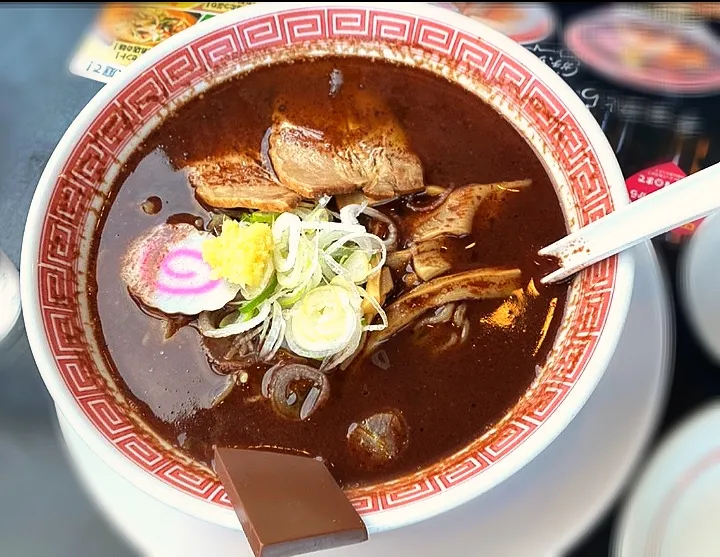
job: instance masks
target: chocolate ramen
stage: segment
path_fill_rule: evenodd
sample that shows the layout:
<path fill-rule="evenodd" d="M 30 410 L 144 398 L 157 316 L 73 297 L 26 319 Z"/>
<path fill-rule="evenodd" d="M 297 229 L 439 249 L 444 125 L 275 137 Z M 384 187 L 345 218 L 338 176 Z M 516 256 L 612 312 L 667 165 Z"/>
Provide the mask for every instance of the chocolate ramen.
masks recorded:
<path fill-rule="evenodd" d="M 548 266 L 537 257 L 537 250 L 565 234 L 564 220 L 553 187 L 540 161 L 512 126 L 475 96 L 425 71 L 376 62 L 330 58 L 262 68 L 213 88 L 176 111 L 137 150 L 117 180 L 96 241 L 96 330 L 116 379 L 133 410 L 159 435 L 194 459 L 212 466 L 213 445 L 276 450 L 323 459 L 343 487 L 365 485 L 412 473 L 463 448 L 504 416 L 528 390 L 554 339 L 564 306 L 567 287 L 539 284 Z"/>

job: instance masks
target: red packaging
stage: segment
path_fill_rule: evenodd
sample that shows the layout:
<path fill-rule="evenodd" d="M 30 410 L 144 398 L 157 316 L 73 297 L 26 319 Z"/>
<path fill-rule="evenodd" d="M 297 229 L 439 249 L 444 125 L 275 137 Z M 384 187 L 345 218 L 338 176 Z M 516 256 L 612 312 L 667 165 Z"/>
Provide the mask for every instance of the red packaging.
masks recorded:
<path fill-rule="evenodd" d="M 668 162 L 653 166 L 635 173 L 626 180 L 626 185 L 631 201 L 635 201 L 664 187 L 670 186 L 678 180 L 686 176 L 685 172 L 673 162 Z M 672 230 L 669 234 L 671 240 L 678 241 L 684 237 L 692 234 L 702 219 L 693 222 Z"/>

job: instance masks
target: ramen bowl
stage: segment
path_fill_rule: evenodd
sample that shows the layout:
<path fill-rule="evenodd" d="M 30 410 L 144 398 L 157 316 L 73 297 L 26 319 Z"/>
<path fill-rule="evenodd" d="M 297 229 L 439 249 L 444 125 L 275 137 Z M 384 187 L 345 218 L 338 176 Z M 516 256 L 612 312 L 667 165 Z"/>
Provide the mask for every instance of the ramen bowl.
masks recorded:
<path fill-rule="evenodd" d="M 92 288 L 90 243 L 109 190 L 122 165 L 141 142 L 171 111 L 219 82 L 269 63 L 334 55 L 387 60 L 433 72 L 477 95 L 512 123 L 539 156 L 555 186 L 568 230 L 575 230 L 629 202 L 619 167 L 599 127 L 576 95 L 551 70 L 521 46 L 489 28 L 453 12 L 425 4 L 403 4 L 392 8 L 380 3 L 276 3 L 247 7 L 215 18 L 172 37 L 142 56 L 117 80 L 105 86 L 87 105 L 61 139 L 37 186 L 25 231 L 21 269 L 24 314 L 34 357 L 53 400 L 74 430 L 104 462 L 140 489 L 188 515 L 229 528 L 241 528 L 223 487 L 212 472 L 202 470 L 139 423 L 111 376 L 90 327 L 89 292 Z M 546 362 L 530 389 L 496 425 L 458 452 L 418 472 L 396 480 L 345 491 L 371 533 L 404 526 L 452 509 L 498 485 L 533 459 L 559 435 L 588 399 L 609 363 L 623 327 L 632 290 L 634 262 L 630 253 L 622 253 L 581 272 L 571 283 L 562 322 Z"/>

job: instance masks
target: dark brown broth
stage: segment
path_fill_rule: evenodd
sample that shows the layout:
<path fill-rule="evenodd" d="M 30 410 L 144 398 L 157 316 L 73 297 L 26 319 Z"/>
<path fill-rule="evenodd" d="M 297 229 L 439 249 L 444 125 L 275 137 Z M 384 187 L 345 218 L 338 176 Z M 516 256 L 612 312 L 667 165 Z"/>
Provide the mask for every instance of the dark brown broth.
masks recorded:
<path fill-rule="evenodd" d="M 527 309 L 519 326 L 509 330 L 482 324 L 480 319 L 498 307 L 501 301 L 470 302 L 471 336 L 463 346 L 436 355 L 432 348 L 447 330 L 430 331 L 438 337 L 418 343 L 411 328 L 402 332 L 383 345 L 392 366 L 386 371 L 367 363 L 330 374 L 331 394 L 329 401 L 306 422 L 292 422 L 275 415 L 267 401 L 258 400 L 263 369 L 259 367 L 216 408 L 207 410 L 213 394 L 224 382 L 210 368 L 203 353 L 199 334 L 191 327 L 183 327 L 169 341 L 163 341 L 163 323 L 140 311 L 119 279 L 120 256 L 134 238 L 152 226 L 167 221 L 193 222 L 199 215 L 207 225 L 208 213 L 195 199 L 180 168 L 189 161 L 250 146 L 256 149 L 270 123 L 272 102 L 278 93 L 306 103 L 328 103 L 329 74 L 336 66 L 344 72 L 344 87 L 364 87 L 388 101 L 423 163 L 426 184 L 460 185 L 532 178 L 530 190 L 510 196 L 498 217 L 481 227 L 473 237 L 455 240 L 460 260 L 457 269 L 490 266 L 520 267 L 526 283 L 533 277 L 537 286 L 543 270 L 536 251 L 566 233 L 561 211 L 553 189 L 541 163 L 521 137 L 490 108 L 464 90 L 423 72 L 377 63 L 336 59 L 267 68 L 216 88 L 187 105 L 155 132 L 127 165 L 115 188 L 116 196 L 107 211 L 97 248 L 97 301 L 98 329 L 105 339 L 108 358 L 131 404 L 158 433 L 199 460 L 210 462 L 212 444 L 248 447 L 269 446 L 326 458 L 336 479 L 346 486 L 391 478 L 417 470 L 463 447 L 504 415 L 527 389 L 553 338 L 567 296 L 565 286 L 540 287 L 540 295 Z M 402 456 L 380 470 L 364 470 L 348 451 L 346 437 L 350 424 L 384 409 L 400 409 L 409 426 L 409 444 Z M 559 298 L 552 327 L 540 355 L 532 355 L 552 297 Z M 148 214 L 141 206 L 151 195 L 162 199 L 162 210 Z"/>

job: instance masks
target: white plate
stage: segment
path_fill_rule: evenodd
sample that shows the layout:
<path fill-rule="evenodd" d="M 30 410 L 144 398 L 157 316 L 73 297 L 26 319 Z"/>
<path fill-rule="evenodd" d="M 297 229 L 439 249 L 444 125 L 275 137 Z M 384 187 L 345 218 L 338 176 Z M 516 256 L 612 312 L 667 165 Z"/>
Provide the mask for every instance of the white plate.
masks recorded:
<path fill-rule="evenodd" d="M 697 337 L 710 356 L 720 363 L 720 212 L 705 219 L 694 232 L 682 257 L 678 272 L 679 291 L 687 317 Z"/>
<path fill-rule="evenodd" d="M 5 253 L 0 248 L 0 307 L 2 307 L 2 311 L 0 311 L 0 343 L 12 331 L 20 315 L 21 310 L 20 301 L 20 294 L 19 275 L 17 270 Z"/>
<path fill-rule="evenodd" d="M 550 4 L 546 2 L 469 2 L 460 4 L 459 12 L 488 26 L 502 33 L 521 44 L 530 44 L 537 43 L 545 39 L 553 33 L 557 25 L 555 12 Z M 501 8 L 506 15 L 513 14 L 510 19 L 504 21 L 498 18 L 498 12 L 493 13 L 493 8 Z"/>
<path fill-rule="evenodd" d="M 685 24 L 665 18 L 649 16 L 646 10 L 631 3 L 603 3 L 601 7 L 584 13 L 572 19 L 565 29 L 563 39 L 569 50 L 584 64 L 611 82 L 653 94 L 706 96 L 717 94 L 720 89 L 720 74 L 717 70 L 720 59 L 720 42 L 715 34 L 705 25 L 695 22 Z"/>
<path fill-rule="evenodd" d="M 592 527 L 623 487 L 643 451 L 664 404 L 672 350 L 672 323 L 666 284 L 655 255 L 648 246 L 638 246 L 636 281 L 627 323 L 611 365 L 592 396 L 567 429 L 542 453 L 528 465 L 499 486 L 466 505 L 428 521 L 405 528 L 376 535 L 364 544 L 328 551 L 322 554 L 346 557 L 377 556 L 410 557 L 479 554 L 508 557 L 526 557 L 530 547 L 532 557 L 552 556 L 573 544 Z M 108 468 L 74 432 L 63 418 L 59 416 L 69 453 L 82 482 L 113 524 L 144 554 L 153 557 L 211 555 L 215 557 L 241 557 L 250 554 L 246 541 L 239 533 L 191 518 L 149 497 Z"/>
<path fill-rule="evenodd" d="M 720 546 L 720 529 L 717 524 L 720 512 L 720 403 L 716 402 L 690 417 L 662 443 L 639 480 L 622 514 L 614 545 L 614 556 L 619 557 L 651 556 L 656 557 L 717 557 Z"/>

